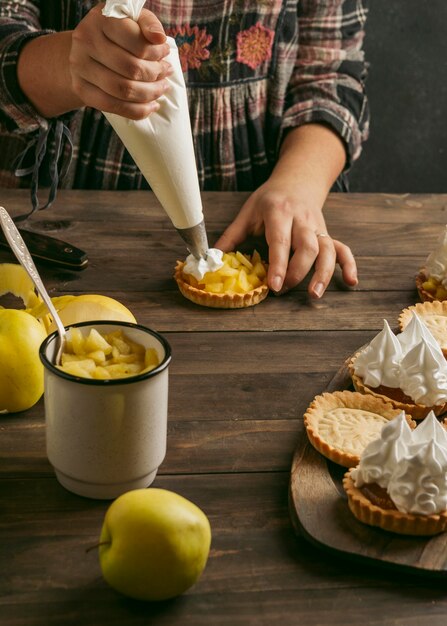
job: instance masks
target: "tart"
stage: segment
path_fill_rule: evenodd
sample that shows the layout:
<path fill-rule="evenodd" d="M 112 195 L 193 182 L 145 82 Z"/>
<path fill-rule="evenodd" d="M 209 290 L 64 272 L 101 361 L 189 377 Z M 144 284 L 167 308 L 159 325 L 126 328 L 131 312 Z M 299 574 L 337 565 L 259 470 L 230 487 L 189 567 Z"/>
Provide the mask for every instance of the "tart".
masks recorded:
<path fill-rule="evenodd" d="M 267 283 L 267 266 L 260 258 L 259 254 L 255 251 L 252 255 L 244 255 L 240 252 L 223 254 L 224 267 L 212 272 L 207 272 L 202 279 L 197 279 L 184 271 L 185 263 L 177 260 L 174 277 L 183 296 L 196 304 L 207 307 L 227 309 L 243 308 L 253 306 L 259 303 L 267 297 L 269 290 Z"/>
<path fill-rule="evenodd" d="M 445 357 L 447 358 L 447 301 L 425 301 L 403 309 L 399 317 L 399 325 L 402 332 L 410 322 L 412 318 L 413 313 L 417 314 L 420 319 L 425 325 L 431 333 L 439 345 Z"/>
<path fill-rule="evenodd" d="M 356 353 L 352 358 L 348 364 L 348 368 L 353 384 L 355 390 L 361 393 L 391 404 L 394 408 L 404 412 L 415 420 L 421 420 L 425 418 L 432 409 L 436 416 L 440 415 L 447 410 L 447 403 L 437 406 L 432 406 L 428 407 L 424 405 L 416 403 L 399 388 L 394 388 L 383 385 L 376 387 L 370 387 L 364 383 L 363 379 L 355 373 L 354 366 L 355 360 L 360 353 Z"/>
<path fill-rule="evenodd" d="M 382 428 L 386 422 L 400 415 L 401 411 L 393 407 L 392 404 L 372 396 L 350 391 L 337 391 L 316 396 L 304 415 L 304 423 L 309 440 L 315 449 L 328 459 L 345 467 L 355 467 L 359 462 L 361 454 L 366 446 L 380 435 Z M 415 423 L 407 417 L 410 426 L 414 427 Z"/>
<path fill-rule="evenodd" d="M 438 534 L 447 530 L 447 511 L 431 515 L 425 515 L 406 513 L 397 510 L 387 492 L 374 484 L 356 487 L 351 475 L 352 469 L 344 475 L 343 486 L 347 495 L 349 508 L 355 517 L 363 523 L 381 528 L 398 534 L 420 536 Z"/>
<path fill-rule="evenodd" d="M 432 276 L 428 276 L 427 268 L 421 268 L 415 279 L 420 299 L 424 302 L 442 301 L 447 300 L 447 290 L 440 281 Z"/>

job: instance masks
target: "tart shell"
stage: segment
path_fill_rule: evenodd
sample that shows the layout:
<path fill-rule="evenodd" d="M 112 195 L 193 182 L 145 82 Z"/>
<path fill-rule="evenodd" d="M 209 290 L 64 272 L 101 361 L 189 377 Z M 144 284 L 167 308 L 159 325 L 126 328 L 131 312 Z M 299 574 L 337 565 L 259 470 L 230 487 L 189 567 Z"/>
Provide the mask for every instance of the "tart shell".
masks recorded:
<path fill-rule="evenodd" d="M 253 306 L 259 303 L 267 297 L 269 290 L 268 286 L 264 284 L 246 293 L 212 293 L 195 288 L 183 279 L 183 272 L 184 262 L 177 260 L 174 276 L 180 291 L 183 296 L 196 304 L 207 307 L 226 309 L 232 309 L 243 308 Z"/>
<path fill-rule="evenodd" d="M 321 424 L 322 420 L 320 416 L 336 409 L 353 409 L 377 415 L 389 420 L 399 415 L 401 411 L 395 408 L 388 402 L 356 392 L 348 391 L 337 391 L 332 393 L 326 393 L 316 396 L 304 415 L 304 423 L 309 440 L 315 449 L 330 460 L 345 467 L 353 467 L 359 464 L 362 449 L 356 455 L 351 451 L 345 450 L 334 441 L 329 441 L 322 433 Z M 415 428 L 415 423 L 407 416 L 410 427 Z M 380 419 L 380 431 L 383 425 Z M 353 418 L 353 428 L 355 424 L 355 418 Z M 378 432 L 373 433 L 378 436 Z"/>
<path fill-rule="evenodd" d="M 355 486 L 351 474 L 351 470 L 345 474 L 343 481 L 343 486 L 348 498 L 348 504 L 351 511 L 358 520 L 368 525 L 379 527 L 385 530 L 404 535 L 423 536 L 439 534 L 447 529 L 447 511 L 434 515 L 419 515 L 401 512 L 396 509 L 383 509 L 374 504 L 364 495 L 360 489 Z"/>
<path fill-rule="evenodd" d="M 423 303 L 427 301 L 431 302 L 435 301 L 435 297 L 423 287 L 423 283 L 427 280 L 427 276 L 426 272 L 423 267 L 417 275 L 415 279 L 418 292 L 420 298 Z"/>

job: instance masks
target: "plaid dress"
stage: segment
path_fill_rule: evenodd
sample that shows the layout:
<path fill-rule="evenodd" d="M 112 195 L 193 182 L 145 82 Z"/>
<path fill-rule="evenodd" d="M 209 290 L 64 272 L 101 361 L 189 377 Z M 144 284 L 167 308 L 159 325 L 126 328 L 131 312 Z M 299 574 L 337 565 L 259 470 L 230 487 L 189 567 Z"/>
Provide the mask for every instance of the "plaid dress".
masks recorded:
<path fill-rule="evenodd" d="M 145 5 L 158 16 L 167 33 L 176 39 L 188 89 L 191 122 L 200 184 L 203 190 L 252 190 L 267 179 L 276 161 L 281 142 L 287 130 L 309 122 L 322 123 L 332 128 L 344 141 L 348 157 L 347 169 L 358 156 L 368 131 L 368 110 L 364 87 L 366 68 L 362 48 L 367 9 L 363 0 L 173 0 L 148 0 Z M 36 159 L 40 162 L 40 184 L 46 186 L 54 182 L 56 160 L 59 170 L 67 166 L 72 141 L 72 162 L 59 186 L 67 188 L 122 190 L 148 188 L 147 183 L 103 115 L 97 110 L 85 108 L 48 120 L 41 117 L 26 99 L 17 84 L 16 63 L 22 46 L 31 38 L 54 31 L 73 29 L 96 2 L 87 0 L 0 0 L 0 186 L 29 186 Z M 15 175 L 14 159 L 25 150 L 20 166 L 21 179 Z"/>

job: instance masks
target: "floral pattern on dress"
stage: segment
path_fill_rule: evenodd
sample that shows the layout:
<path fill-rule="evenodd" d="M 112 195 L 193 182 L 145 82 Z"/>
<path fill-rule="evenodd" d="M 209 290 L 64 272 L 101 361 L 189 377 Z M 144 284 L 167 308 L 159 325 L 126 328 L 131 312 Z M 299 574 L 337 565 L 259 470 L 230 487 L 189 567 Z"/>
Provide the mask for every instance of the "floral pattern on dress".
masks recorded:
<path fill-rule="evenodd" d="M 258 22 L 246 30 L 240 31 L 237 35 L 237 53 L 236 60 L 241 63 L 248 65 L 253 70 L 260 66 L 264 62 L 271 58 L 272 48 L 274 36 L 274 31 L 264 26 Z"/>
<path fill-rule="evenodd" d="M 213 37 L 206 32 L 206 28 L 201 29 L 197 26 L 191 26 L 189 24 L 182 26 L 177 26 L 167 29 L 167 34 L 175 39 L 178 48 L 181 66 L 184 73 L 188 69 L 199 69 L 203 61 L 207 60 L 210 56 L 210 52 L 208 48 L 212 41 Z"/>

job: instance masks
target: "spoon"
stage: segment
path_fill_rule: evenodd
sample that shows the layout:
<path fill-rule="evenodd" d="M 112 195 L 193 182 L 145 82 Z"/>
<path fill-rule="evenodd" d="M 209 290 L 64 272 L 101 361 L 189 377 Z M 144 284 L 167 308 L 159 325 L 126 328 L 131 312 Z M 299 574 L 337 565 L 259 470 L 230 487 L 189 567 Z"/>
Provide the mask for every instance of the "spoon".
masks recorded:
<path fill-rule="evenodd" d="M 55 358 L 55 365 L 60 365 L 64 346 L 66 341 L 66 332 L 63 324 L 40 277 L 27 247 L 21 235 L 7 211 L 0 205 L 0 224 L 5 236 L 13 251 L 17 259 L 27 272 L 50 312 L 57 327 L 59 338 L 59 343 Z"/>

